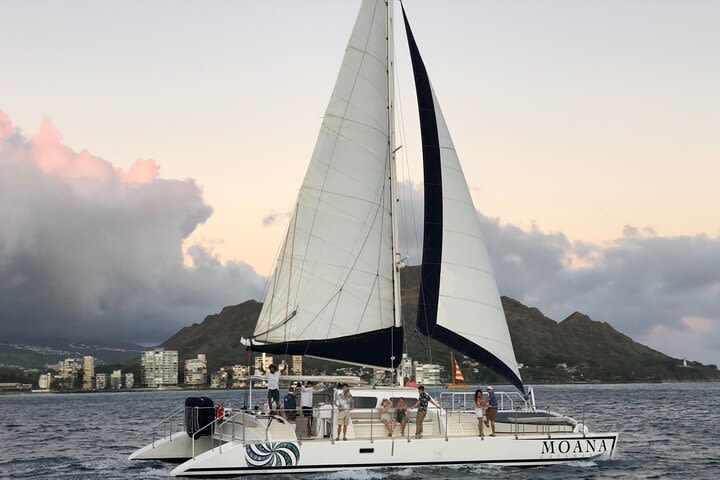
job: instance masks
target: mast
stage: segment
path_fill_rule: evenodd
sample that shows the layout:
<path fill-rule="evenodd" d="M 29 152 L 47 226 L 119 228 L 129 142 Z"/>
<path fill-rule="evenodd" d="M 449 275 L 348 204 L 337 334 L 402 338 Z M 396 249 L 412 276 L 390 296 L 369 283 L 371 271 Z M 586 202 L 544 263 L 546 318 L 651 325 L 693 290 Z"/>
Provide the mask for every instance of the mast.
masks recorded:
<path fill-rule="evenodd" d="M 389 163 L 392 237 L 393 279 L 393 294 L 394 298 L 393 307 L 394 323 L 395 327 L 402 327 L 399 266 L 401 262 L 398 246 L 397 197 L 396 156 L 395 138 L 394 71 L 394 0 L 387 0 L 387 62 L 388 68 L 387 72 L 388 92 L 388 147 Z M 395 357 L 403 352 L 394 352 Z"/>

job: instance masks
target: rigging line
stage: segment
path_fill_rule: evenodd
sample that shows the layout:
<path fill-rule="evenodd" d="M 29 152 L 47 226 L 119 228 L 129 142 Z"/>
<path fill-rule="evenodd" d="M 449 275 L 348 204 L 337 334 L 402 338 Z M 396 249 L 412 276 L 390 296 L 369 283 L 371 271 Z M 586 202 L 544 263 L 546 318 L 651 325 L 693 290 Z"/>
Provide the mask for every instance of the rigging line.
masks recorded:
<path fill-rule="evenodd" d="M 289 317 L 289 312 L 290 294 L 292 283 L 292 264 L 294 256 L 295 239 L 296 235 L 297 220 L 297 216 L 295 216 L 291 248 L 290 257 L 290 261 L 288 277 L 288 287 L 287 292 L 285 314 L 285 318 L 288 319 Z M 289 347 L 288 338 L 288 322 L 284 322 L 285 324 L 284 339 L 286 343 L 286 348 L 285 355 L 287 358 L 287 352 Z M 296 210 L 299 203 L 300 202 L 296 202 Z"/>
<path fill-rule="evenodd" d="M 338 136 L 336 136 L 334 140 L 329 162 L 323 180 L 322 190 L 324 191 L 327 180 L 330 166 L 335 154 L 338 140 Z M 373 10 L 372 18 L 369 24 L 369 28 L 364 49 L 367 50 L 374 24 L 374 21 L 377 9 L 377 3 Z M 305 255 L 300 269 L 299 276 L 298 286 L 295 292 L 294 299 L 296 303 L 299 290 L 302 278 L 302 273 L 307 260 L 307 255 Z M 310 231 L 313 232 L 321 197 L 322 199 L 322 191 L 316 207 L 311 225 Z M 357 84 L 358 76 L 356 73 L 350 93 L 350 97 L 351 99 Z M 307 253 L 309 249 L 309 245 L 313 235 L 309 235 L 304 251 Z M 349 101 L 345 103 L 345 108 L 343 114 L 344 118 L 347 114 L 350 103 Z M 363 54 L 360 64 L 361 67 L 365 59 L 367 54 Z M 341 129 L 345 119 L 341 119 Z"/>
<path fill-rule="evenodd" d="M 268 283 L 272 277 L 272 292 L 270 296 L 268 310 L 268 330 L 272 319 L 272 310 L 274 303 L 275 294 L 284 264 L 283 260 L 284 256 L 280 258 L 280 250 L 284 252 L 287 246 L 287 238 L 290 232 L 290 225 L 293 221 L 293 217 L 295 217 L 295 224 L 298 211 L 297 206 L 292 214 L 285 231 L 284 238 L 276 254 L 275 268 L 271 277 L 268 277 Z M 268 299 L 264 297 L 264 303 L 267 303 Z"/>
<path fill-rule="evenodd" d="M 339 288 L 335 293 L 320 310 L 307 324 L 303 330 L 298 335 L 299 338 L 305 333 L 310 326 L 325 310 L 335 298 L 341 293 L 342 289 L 347 283 L 359 259 L 361 253 L 364 249 L 367 242 L 372 231 L 372 227 L 375 223 L 380 208 L 379 206 L 375 209 L 375 213 L 367 233 L 361 246 L 358 254 L 355 258 L 353 263 L 348 270 L 348 273 Z"/>
<path fill-rule="evenodd" d="M 361 246 L 358 254 L 354 260 L 353 264 L 351 265 L 338 293 L 342 291 L 342 289 L 347 283 L 360 257 L 360 253 L 364 251 L 366 245 L 374 226 L 379 212 L 381 207 L 375 209 L 375 214 L 367 234 Z M 335 315 L 334 312 L 329 325 L 326 334 L 329 334 L 331 328 L 334 321 Z M 382 190 L 384 192 L 384 186 Z M 339 298 L 338 301 L 339 304 Z"/>

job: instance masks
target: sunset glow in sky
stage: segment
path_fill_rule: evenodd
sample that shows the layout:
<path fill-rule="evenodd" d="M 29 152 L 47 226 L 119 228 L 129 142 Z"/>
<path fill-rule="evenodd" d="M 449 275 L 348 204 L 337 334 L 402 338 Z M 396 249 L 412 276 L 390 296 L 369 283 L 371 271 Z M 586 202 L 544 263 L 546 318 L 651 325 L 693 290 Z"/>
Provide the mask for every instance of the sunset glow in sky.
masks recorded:
<path fill-rule="evenodd" d="M 537 2 L 529 0 L 513 2 L 408 0 L 405 5 L 480 213 L 503 225 L 604 250 L 629 237 L 706 237 L 711 260 L 720 263 L 720 187 L 720 28 L 720 1 Z M 185 239 L 185 248 L 198 244 L 220 264 L 245 262 L 263 277 L 270 271 L 311 152 L 358 7 L 355 1 L 261 2 L 78 2 L 3 2 L 0 15 L 0 108 L 24 136 L 37 144 L 57 142 L 107 162 L 108 172 L 121 172 L 128 183 L 152 182 L 156 179 L 193 179 L 213 213 Z M 398 73 L 404 136 L 399 180 L 416 184 L 422 180 L 417 114 L 404 32 L 396 28 Z M 701 311 L 678 311 L 675 328 L 657 323 L 632 332 L 660 347 L 668 327 L 715 337 L 707 352 L 719 344 L 720 310 L 709 307 Z M 76 162 L 68 168 L 57 156 L 42 154 L 34 161 L 45 174 L 71 175 L 101 164 Z M 591 264 L 593 257 L 575 257 L 575 267 Z M 720 289 L 719 274 L 702 288 Z M 701 360 L 720 361 L 708 352 Z M 577 304 L 582 312 L 593 307 Z M 194 262 L 186 251 L 185 263 Z"/>

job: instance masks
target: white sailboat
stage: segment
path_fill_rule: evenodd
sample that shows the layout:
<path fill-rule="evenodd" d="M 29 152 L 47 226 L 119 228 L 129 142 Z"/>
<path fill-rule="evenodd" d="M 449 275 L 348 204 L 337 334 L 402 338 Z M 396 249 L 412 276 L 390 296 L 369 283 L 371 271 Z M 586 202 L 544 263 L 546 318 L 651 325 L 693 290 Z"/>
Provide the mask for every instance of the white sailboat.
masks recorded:
<path fill-rule="evenodd" d="M 591 433 L 585 425 L 564 415 L 535 408 L 534 393 L 523 384 L 473 201 L 447 126 L 406 16 L 402 11 L 414 73 L 421 127 L 424 179 L 424 229 L 421 284 L 416 330 L 479 362 L 506 378 L 519 391 L 498 393 L 497 436 L 480 438 L 472 400 L 463 392 L 444 393 L 439 399 L 444 408 L 430 409 L 423 423 L 425 434 L 416 440 L 416 410 L 408 409 L 409 424 L 402 435 L 397 424 L 389 437 L 378 410 L 382 398 L 405 399 L 409 407 L 415 403 L 418 391 L 397 386 L 353 389 L 355 401 L 346 441 L 333 440 L 337 411 L 328 399 L 317 395 L 313 415 L 319 437 L 304 441 L 296 423 L 272 412 L 226 409 L 221 418 L 210 422 L 209 434 L 196 438 L 182 431 L 170 434 L 135 452 L 130 458 L 182 461 L 171 473 L 184 476 L 244 475 L 332 471 L 350 469 L 484 463 L 517 466 L 545 465 L 612 455 L 617 445 L 617 433 Z M 277 262 L 254 335 L 248 342 L 253 351 L 292 355 L 304 355 L 395 370 L 401 361 L 404 335 L 400 315 L 400 256 L 397 246 L 397 184 L 395 176 L 394 21 L 392 0 L 363 0 Z"/>

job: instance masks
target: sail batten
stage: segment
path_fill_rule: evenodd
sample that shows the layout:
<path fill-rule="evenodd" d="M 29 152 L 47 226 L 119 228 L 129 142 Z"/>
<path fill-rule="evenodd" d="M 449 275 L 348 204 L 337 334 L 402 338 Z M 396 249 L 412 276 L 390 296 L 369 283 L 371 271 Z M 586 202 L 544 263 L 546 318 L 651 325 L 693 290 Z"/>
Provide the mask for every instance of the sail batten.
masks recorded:
<path fill-rule="evenodd" d="M 412 62 L 420 119 L 423 159 L 425 205 L 424 209 L 423 250 L 417 328 L 420 332 L 445 344 L 457 351 L 478 361 L 509 380 L 522 391 L 523 386 L 489 258 L 482 237 L 479 220 L 449 131 L 403 8 L 404 20 Z"/>
<path fill-rule="evenodd" d="M 394 250 L 390 145 L 392 141 L 389 117 L 388 7 L 384 0 L 364 0 L 361 5 L 318 136 L 315 147 L 298 195 L 297 205 L 290 220 L 292 227 L 288 231 L 275 267 L 253 339 L 257 351 L 308 355 L 370 365 L 388 366 L 393 355 L 400 357 L 403 332 L 394 321 Z M 369 338 L 376 342 L 373 349 L 357 352 L 355 343 Z"/>

